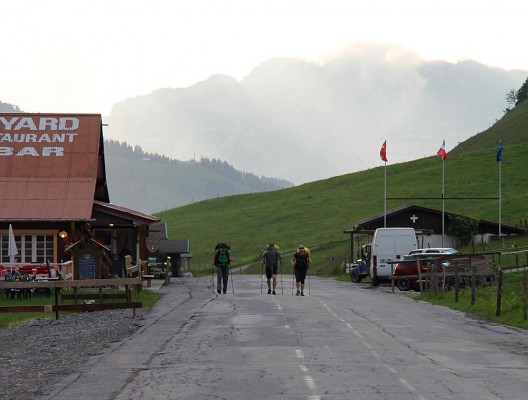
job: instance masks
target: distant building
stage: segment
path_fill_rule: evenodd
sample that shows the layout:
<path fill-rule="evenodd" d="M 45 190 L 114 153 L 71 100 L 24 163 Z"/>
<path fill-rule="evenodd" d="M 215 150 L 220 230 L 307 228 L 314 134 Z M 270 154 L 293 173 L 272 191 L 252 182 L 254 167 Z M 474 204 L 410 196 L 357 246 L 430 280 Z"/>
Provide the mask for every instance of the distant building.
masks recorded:
<path fill-rule="evenodd" d="M 190 240 L 186 239 L 172 240 L 168 239 L 168 235 L 167 224 L 163 223 L 152 224 L 147 241 L 147 246 L 149 254 L 149 262 L 153 262 L 157 263 L 162 262 L 167 262 L 167 258 L 170 257 L 170 261 L 172 276 L 181 276 L 183 272 L 189 269 L 189 261 L 191 257 L 190 250 Z"/>
<path fill-rule="evenodd" d="M 386 227 L 412 227 L 417 231 L 418 241 L 418 246 L 423 248 L 432 247 L 451 247 L 455 248 L 460 245 L 460 239 L 446 233 L 450 231 L 450 222 L 461 215 L 444 212 L 444 236 L 442 240 L 442 211 L 415 205 L 405 205 L 387 211 L 386 218 Z M 364 220 L 357 221 L 353 228 L 344 231 L 344 233 L 350 234 L 352 247 L 357 249 L 358 244 L 354 242 L 354 237 L 361 234 L 371 234 L 378 228 L 384 227 L 384 214 L 382 213 Z M 473 240 L 478 243 L 482 242 L 487 243 L 493 238 L 498 236 L 499 231 L 499 227 L 498 223 L 482 220 L 478 220 L 478 233 L 474 236 Z M 501 224 L 501 236 L 513 236 L 527 233 L 527 230 L 506 225 Z"/>

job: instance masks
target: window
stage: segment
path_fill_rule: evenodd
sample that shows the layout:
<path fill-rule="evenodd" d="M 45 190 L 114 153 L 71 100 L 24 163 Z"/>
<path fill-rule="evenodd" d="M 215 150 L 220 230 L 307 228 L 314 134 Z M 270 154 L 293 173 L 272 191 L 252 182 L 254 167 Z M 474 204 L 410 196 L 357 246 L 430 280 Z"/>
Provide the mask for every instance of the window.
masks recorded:
<path fill-rule="evenodd" d="M 16 235 L 15 233 L 15 241 L 17 246 L 18 254 L 15 258 L 15 262 L 22 263 L 44 263 L 47 259 L 54 263 L 55 257 L 54 251 L 55 247 L 55 234 L 37 234 L 33 235 L 29 234 Z M 2 262 L 9 263 L 10 261 L 8 254 L 8 234 L 1 234 L 0 237 L 0 258 Z"/>

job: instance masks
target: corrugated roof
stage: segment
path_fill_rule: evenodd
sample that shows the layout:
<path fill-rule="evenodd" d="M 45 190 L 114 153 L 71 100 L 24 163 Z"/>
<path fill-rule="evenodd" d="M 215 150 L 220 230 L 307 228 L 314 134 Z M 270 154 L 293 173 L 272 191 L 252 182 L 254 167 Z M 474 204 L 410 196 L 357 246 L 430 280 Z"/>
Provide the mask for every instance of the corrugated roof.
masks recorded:
<path fill-rule="evenodd" d="M 123 216 L 135 221 L 143 223 L 148 224 L 156 223 L 161 221 L 161 219 L 157 217 L 139 212 L 128 208 L 110 203 L 103 202 L 99 201 L 93 201 L 94 209 L 99 209 L 107 213 L 116 215 L 117 216 Z"/>
<path fill-rule="evenodd" d="M 87 220 L 91 218 L 94 199 L 109 201 L 105 177 L 101 114 L 44 114 L 0 113 L 0 220 Z"/>

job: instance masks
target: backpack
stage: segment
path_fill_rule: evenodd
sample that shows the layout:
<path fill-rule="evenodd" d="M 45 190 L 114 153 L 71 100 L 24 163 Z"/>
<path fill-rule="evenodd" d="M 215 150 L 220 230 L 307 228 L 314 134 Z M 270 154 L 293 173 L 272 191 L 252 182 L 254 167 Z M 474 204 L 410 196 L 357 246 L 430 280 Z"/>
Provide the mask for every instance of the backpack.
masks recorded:
<path fill-rule="evenodd" d="M 218 243 L 215 248 L 215 265 L 229 265 L 230 263 L 229 256 L 230 258 L 230 246 L 225 243 Z"/>

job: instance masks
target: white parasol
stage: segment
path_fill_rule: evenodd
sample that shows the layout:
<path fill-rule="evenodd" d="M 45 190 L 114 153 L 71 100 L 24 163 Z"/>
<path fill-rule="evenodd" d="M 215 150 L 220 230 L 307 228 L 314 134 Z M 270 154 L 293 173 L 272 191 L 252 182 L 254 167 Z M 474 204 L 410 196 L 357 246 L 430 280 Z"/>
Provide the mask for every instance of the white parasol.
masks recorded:
<path fill-rule="evenodd" d="M 15 256 L 19 255 L 18 254 L 18 251 L 12 227 L 10 223 L 9 228 L 8 255 L 10 259 L 11 269 L 11 273 L 12 271 L 13 265 L 12 265 L 15 261 Z"/>

